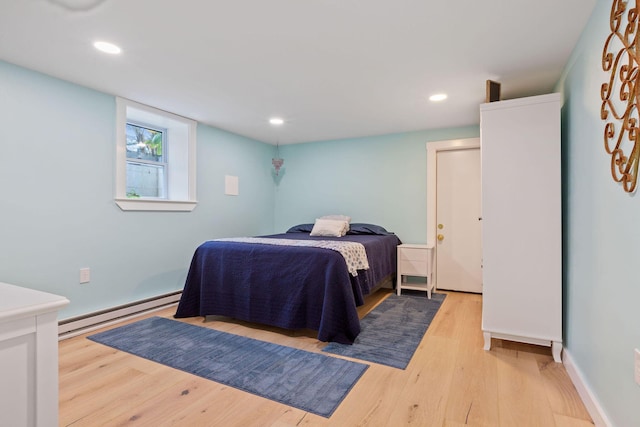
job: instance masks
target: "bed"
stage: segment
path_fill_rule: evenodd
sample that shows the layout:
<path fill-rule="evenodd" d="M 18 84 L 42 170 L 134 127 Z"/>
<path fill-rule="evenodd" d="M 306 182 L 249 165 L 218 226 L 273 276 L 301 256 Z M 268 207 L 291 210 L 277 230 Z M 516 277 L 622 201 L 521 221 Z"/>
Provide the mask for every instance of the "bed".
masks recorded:
<path fill-rule="evenodd" d="M 211 240 L 200 245 L 194 253 L 175 318 L 216 315 L 289 329 L 310 329 L 318 331 L 318 340 L 352 344 L 361 329 L 356 307 L 364 303 L 364 298 L 386 280 L 392 280 L 396 272 L 396 247 L 401 243 L 397 236 L 376 225 L 357 223 L 350 225 L 350 230 L 342 237 L 313 236 L 311 232 L 314 224 L 302 224 L 291 228 L 285 233 L 253 238 Z M 355 269 L 338 250 L 312 246 L 324 242 L 354 242 L 363 245 L 369 269 Z M 341 245 L 351 245 L 351 243 L 335 243 Z"/>

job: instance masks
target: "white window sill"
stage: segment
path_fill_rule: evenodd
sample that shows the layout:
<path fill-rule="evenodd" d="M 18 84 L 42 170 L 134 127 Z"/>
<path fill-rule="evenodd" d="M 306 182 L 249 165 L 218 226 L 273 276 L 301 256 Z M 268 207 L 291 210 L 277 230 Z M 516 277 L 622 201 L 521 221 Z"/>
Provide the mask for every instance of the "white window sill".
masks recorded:
<path fill-rule="evenodd" d="M 124 211 L 185 211 L 183 212 L 191 211 L 197 206 L 197 201 L 160 200 L 117 198 L 115 200 L 117 205 Z"/>

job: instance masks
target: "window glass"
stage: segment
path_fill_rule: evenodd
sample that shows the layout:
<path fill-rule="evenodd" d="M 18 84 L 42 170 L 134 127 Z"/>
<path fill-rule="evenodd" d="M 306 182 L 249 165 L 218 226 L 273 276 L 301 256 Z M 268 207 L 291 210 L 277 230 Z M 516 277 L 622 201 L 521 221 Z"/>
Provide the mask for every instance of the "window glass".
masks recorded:
<path fill-rule="evenodd" d="M 144 197 L 165 198 L 165 179 L 164 166 L 140 163 L 127 161 L 127 190 L 126 194 L 127 198 L 137 198 Z"/>
<path fill-rule="evenodd" d="M 131 123 L 127 123 L 126 128 L 126 147 L 128 159 L 138 159 L 156 162 L 163 162 L 164 134 L 164 130 L 158 130 Z"/>

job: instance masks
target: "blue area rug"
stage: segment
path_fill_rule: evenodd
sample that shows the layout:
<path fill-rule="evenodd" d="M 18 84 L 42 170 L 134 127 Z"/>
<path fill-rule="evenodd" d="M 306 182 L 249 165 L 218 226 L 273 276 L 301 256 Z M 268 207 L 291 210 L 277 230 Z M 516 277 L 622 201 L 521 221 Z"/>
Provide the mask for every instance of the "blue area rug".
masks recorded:
<path fill-rule="evenodd" d="M 433 293 L 429 301 L 423 291 L 421 296 L 404 295 L 400 296 L 393 294 L 388 297 L 361 320 L 361 331 L 353 345 L 345 345 L 337 343 L 329 343 L 322 351 L 368 361 L 402 369 L 406 368 L 430 324 L 445 298 L 446 294 Z"/>
<path fill-rule="evenodd" d="M 261 341 L 159 317 L 153 317 L 90 336 L 91 340 L 239 389 L 325 417 L 330 416 L 369 366 L 367 365 Z"/>

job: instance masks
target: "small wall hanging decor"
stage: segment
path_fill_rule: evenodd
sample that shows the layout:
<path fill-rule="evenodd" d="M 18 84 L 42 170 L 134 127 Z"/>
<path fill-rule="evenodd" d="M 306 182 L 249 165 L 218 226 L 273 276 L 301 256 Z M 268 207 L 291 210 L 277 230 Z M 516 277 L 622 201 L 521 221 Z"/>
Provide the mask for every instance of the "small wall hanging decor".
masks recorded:
<path fill-rule="evenodd" d="M 283 159 L 278 156 L 274 158 L 272 158 L 272 164 L 274 167 L 276 176 L 277 175 L 279 175 L 279 172 L 284 162 L 284 159 Z"/>
<path fill-rule="evenodd" d="M 279 152 L 279 137 L 276 142 L 276 156 L 272 160 L 272 164 L 274 168 L 276 177 L 278 176 L 285 160 L 281 158 Z M 272 126 L 278 127 L 284 124 L 284 119 L 277 117 L 272 117 L 269 121 Z"/>
<path fill-rule="evenodd" d="M 604 144 L 606 152 L 610 155 L 611 173 L 614 180 L 621 183 L 624 191 L 631 193 L 636 189 L 640 157 L 639 100 L 640 95 L 639 78 L 640 50 L 638 10 L 636 0 L 630 1 L 613 0 L 610 17 L 610 26 L 611 32 L 605 41 L 602 58 L 602 68 L 608 74 L 609 80 L 601 85 L 601 118 L 606 122 L 604 130 Z"/>
<path fill-rule="evenodd" d="M 275 170 L 276 177 L 277 175 L 278 177 L 281 168 L 285 160 L 281 158 L 279 152 L 279 143 L 277 143 L 276 146 L 276 157 L 272 158 L 272 164 Z"/>

